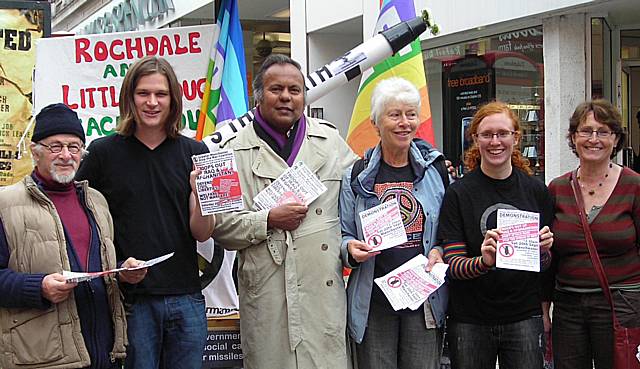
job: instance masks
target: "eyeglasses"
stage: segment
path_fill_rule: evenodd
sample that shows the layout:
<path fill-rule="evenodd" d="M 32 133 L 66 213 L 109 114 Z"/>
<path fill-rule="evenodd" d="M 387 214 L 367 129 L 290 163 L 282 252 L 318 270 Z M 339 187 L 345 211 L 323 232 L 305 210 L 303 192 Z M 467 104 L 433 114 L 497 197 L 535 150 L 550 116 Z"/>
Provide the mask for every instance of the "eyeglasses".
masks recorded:
<path fill-rule="evenodd" d="M 41 142 L 39 142 L 39 144 L 46 148 L 52 153 L 56 154 L 62 152 L 63 147 L 67 147 L 67 150 L 72 154 L 78 154 L 84 146 L 76 143 L 54 143 L 50 145 L 45 144 Z"/>
<path fill-rule="evenodd" d="M 598 138 L 607 138 L 611 136 L 616 134 L 616 133 L 612 131 L 596 130 L 585 129 L 581 130 L 577 130 L 577 135 L 580 137 L 588 138 L 592 137 L 594 133 L 595 133 Z"/>
<path fill-rule="evenodd" d="M 491 141 L 495 135 L 499 140 L 505 140 L 509 138 L 517 132 L 514 131 L 499 131 L 494 133 L 492 132 L 482 132 L 472 135 L 475 137 L 479 140 L 484 141 Z"/>

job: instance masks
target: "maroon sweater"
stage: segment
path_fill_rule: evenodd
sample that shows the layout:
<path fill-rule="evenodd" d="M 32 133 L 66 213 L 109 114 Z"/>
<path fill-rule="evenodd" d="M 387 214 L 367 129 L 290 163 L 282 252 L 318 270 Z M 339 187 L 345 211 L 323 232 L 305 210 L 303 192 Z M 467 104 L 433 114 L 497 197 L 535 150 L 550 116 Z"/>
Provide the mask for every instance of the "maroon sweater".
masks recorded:
<path fill-rule="evenodd" d="M 90 225 L 78 194 L 74 183 L 64 184 L 60 184 L 44 178 L 36 171 L 34 171 L 34 179 L 53 203 L 58 213 L 67 233 L 71 240 L 74 250 L 78 257 L 78 261 L 83 271 L 87 271 L 89 248 L 91 237 Z"/>
<path fill-rule="evenodd" d="M 591 232 L 610 286 L 640 287 L 640 256 L 638 243 L 640 234 L 640 175 L 625 166 L 610 197 L 590 225 Z M 555 215 L 552 228 L 554 235 L 553 251 L 556 271 L 556 281 L 560 288 L 565 287 L 589 289 L 600 287 L 597 277 L 590 258 L 570 181 L 572 171 L 553 180 L 548 187 L 555 204 Z"/>

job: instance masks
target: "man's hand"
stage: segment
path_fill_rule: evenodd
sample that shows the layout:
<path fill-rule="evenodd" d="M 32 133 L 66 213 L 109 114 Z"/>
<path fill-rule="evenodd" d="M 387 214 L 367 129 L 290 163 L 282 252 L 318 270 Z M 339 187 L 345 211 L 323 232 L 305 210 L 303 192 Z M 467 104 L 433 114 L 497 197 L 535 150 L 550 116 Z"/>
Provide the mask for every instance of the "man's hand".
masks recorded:
<path fill-rule="evenodd" d="M 55 304 L 65 301 L 73 290 L 77 285 L 77 283 L 66 283 L 66 279 L 59 273 L 54 273 L 52 274 L 46 275 L 42 281 L 42 296 L 46 299 Z"/>
<path fill-rule="evenodd" d="M 118 277 L 120 281 L 131 284 L 135 284 L 140 282 L 146 276 L 148 267 L 143 269 L 133 270 L 126 270 L 119 273 Z M 133 268 L 141 265 L 142 261 L 129 257 L 122 265 L 122 267 L 127 268 Z"/>
<path fill-rule="evenodd" d="M 210 238 L 215 226 L 215 218 L 213 215 L 203 216 L 201 212 L 199 198 L 196 189 L 196 177 L 201 174 L 202 170 L 193 165 L 193 169 L 190 173 L 190 184 L 192 192 L 189 199 L 189 212 L 190 210 L 189 222 L 190 230 L 193 237 L 200 242 L 204 242 Z"/>
<path fill-rule="evenodd" d="M 308 209 L 306 205 L 299 203 L 287 203 L 271 209 L 269 211 L 267 220 L 268 228 L 275 228 L 287 231 L 291 231 L 297 229 L 306 216 Z"/>
<path fill-rule="evenodd" d="M 357 240 L 350 240 L 347 244 L 347 248 L 350 255 L 359 263 L 361 263 L 367 260 L 373 256 L 380 254 L 380 251 L 372 252 L 368 252 L 374 248 L 365 243 Z"/>
<path fill-rule="evenodd" d="M 500 233 L 501 233 L 499 229 L 493 229 L 487 231 L 483 242 L 481 246 L 482 261 L 486 266 L 491 267 L 495 266 L 496 258 L 496 252 L 497 244 L 499 237 Z"/>
<path fill-rule="evenodd" d="M 426 269 L 427 272 L 430 272 L 433 267 L 436 263 L 444 263 L 441 252 L 437 249 L 435 248 L 431 250 L 430 250 L 428 254 L 428 263 Z"/>
<path fill-rule="evenodd" d="M 191 189 L 194 194 L 196 194 L 196 198 L 197 198 L 196 181 L 197 176 L 201 174 L 202 170 L 198 168 L 194 164 L 190 173 L 190 183 Z"/>
<path fill-rule="evenodd" d="M 550 230 L 548 226 L 544 226 L 539 232 L 540 246 L 540 252 L 541 254 L 549 251 L 552 246 L 553 242 L 553 234 Z"/>

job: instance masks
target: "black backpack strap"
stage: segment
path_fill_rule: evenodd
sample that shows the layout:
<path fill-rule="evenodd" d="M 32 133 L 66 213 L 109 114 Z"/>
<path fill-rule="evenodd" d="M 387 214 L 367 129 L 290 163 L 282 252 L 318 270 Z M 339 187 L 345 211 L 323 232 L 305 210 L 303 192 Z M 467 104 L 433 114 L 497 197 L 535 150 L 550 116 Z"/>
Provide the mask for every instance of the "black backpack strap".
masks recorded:
<path fill-rule="evenodd" d="M 442 180 L 445 190 L 446 190 L 449 184 L 450 184 L 448 171 L 446 165 L 444 156 L 439 156 L 434 160 L 433 164 L 436 169 L 438 172 Z"/>
<path fill-rule="evenodd" d="M 354 195 L 356 194 L 355 187 L 356 189 L 357 183 L 357 178 L 359 174 L 363 171 L 366 165 L 366 156 L 365 159 L 360 159 L 356 161 L 353 165 L 351 173 L 351 180 L 350 182 L 352 191 Z"/>
<path fill-rule="evenodd" d="M 443 184 L 445 189 L 445 191 L 450 183 L 448 171 L 445 163 L 445 159 L 443 155 L 439 155 L 432 163 L 432 164 L 437 170 L 440 175 Z M 433 146 L 426 141 L 420 138 L 414 138 L 413 141 L 416 145 L 420 151 L 424 159 L 428 158 L 429 154 L 434 150 Z"/>
<path fill-rule="evenodd" d="M 445 189 L 446 190 L 450 183 L 448 171 L 445 163 L 445 159 L 443 155 L 440 155 L 434 160 L 432 164 L 436 169 L 440 176 Z M 352 168 L 351 177 L 351 188 L 353 193 L 356 193 L 355 189 L 357 185 L 357 179 L 358 175 L 362 172 L 368 163 L 369 155 L 365 155 L 364 159 L 360 159 L 355 162 Z M 422 156 L 426 158 L 429 154 L 429 150 L 431 150 L 431 146 L 425 141 L 421 141 L 421 147 L 419 146 Z"/>

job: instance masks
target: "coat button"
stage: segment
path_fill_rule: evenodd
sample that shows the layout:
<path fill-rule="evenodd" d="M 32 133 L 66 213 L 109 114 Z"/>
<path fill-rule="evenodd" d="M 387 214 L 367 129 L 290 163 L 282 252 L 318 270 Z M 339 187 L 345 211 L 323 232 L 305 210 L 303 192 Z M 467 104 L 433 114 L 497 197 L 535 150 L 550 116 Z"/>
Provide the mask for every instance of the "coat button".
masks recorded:
<path fill-rule="evenodd" d="M 326 283 L 327 286 L 330 287 L 333 285 L 333 280 L 327 280 Z"/>
<path fill-rule="evenodd" d="M 317 208 L 315 212 L 316 212 L 317 215 L 321 215 L 323 211 L 322 210 L 321 208 Z"/>
<path fill-rule="evenodd" d="M 321 247 L 322 251 L 324 251 L 328 250 L 328 245 L 326 244 L 322 244 Z"/>

